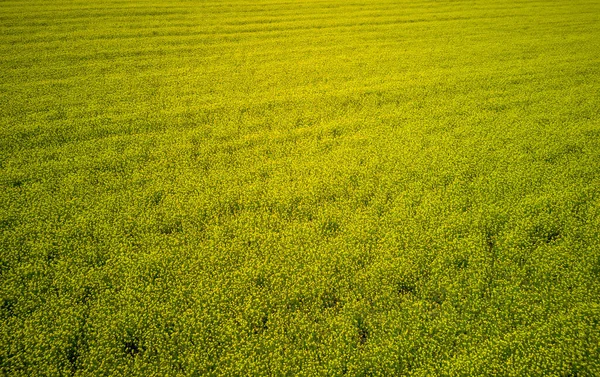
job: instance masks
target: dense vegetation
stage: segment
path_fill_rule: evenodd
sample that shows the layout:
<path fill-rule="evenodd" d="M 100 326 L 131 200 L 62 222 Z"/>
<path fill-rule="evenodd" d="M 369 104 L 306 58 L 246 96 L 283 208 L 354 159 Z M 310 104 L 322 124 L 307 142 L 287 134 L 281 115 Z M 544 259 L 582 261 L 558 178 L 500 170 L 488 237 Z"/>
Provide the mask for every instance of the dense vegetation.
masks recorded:
<path fill-rule="evenodd" d="M 129 1 L 5 0 L 0 5 L 0 368 L 3 375 L 241 376 L 254 375 L 539 375 L 600 376 L 600 2 L 596 1 L 252 0 Z"/>

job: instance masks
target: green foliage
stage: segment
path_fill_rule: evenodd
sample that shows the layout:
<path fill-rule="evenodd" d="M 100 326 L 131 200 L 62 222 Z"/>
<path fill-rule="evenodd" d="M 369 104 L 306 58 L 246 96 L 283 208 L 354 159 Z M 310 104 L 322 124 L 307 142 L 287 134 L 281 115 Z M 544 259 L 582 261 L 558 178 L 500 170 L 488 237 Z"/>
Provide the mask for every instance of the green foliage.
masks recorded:
<path fill-rule="evenodd" d="M 126 2 L 11 0 L 0 2 L 0 371 L 6 376 L 109 376 L 385 375 L 600 376 L 600 3 L 592 1 L 356 1 L 130 1 Z"/>

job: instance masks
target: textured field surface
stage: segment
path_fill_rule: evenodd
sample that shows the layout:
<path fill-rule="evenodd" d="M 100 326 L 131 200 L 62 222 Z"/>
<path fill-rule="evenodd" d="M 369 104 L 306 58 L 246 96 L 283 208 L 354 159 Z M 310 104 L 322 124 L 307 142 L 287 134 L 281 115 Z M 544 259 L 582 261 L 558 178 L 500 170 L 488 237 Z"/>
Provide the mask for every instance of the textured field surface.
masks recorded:
<path fill-rule="evenodd" d="M 172 1 L 4 1 L 0 1 L 0 372 L 7 376 L 126 376 L 381 375 L 600 376 L 600 1 L 412 1 L 408 0 Z"/>

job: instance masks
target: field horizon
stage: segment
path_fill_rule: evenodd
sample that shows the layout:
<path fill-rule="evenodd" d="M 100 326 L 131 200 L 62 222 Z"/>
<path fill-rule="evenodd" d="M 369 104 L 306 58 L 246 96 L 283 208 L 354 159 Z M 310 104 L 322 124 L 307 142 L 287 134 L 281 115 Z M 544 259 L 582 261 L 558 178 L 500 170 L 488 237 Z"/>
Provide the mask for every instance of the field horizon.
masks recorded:
<path fill-rule="evenodd" d="M 533 1 L 203 0 L 146 1 L 4 0 L 0 6 L 0 374 L 8 376 L 393 376 L 600 376 L 600 1 Z"/>

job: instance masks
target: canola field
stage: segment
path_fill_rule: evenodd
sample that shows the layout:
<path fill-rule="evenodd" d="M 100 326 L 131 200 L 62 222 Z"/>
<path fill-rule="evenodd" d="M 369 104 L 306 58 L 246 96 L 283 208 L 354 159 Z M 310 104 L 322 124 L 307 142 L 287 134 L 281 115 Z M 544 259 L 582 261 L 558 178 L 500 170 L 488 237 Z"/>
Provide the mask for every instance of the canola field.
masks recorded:
<path fill-rule="evenodd" d="M 600 376 L 600 0 L 188 0 L 1 0 L 0 11 L 0 375 L 13 376 Z"/>

